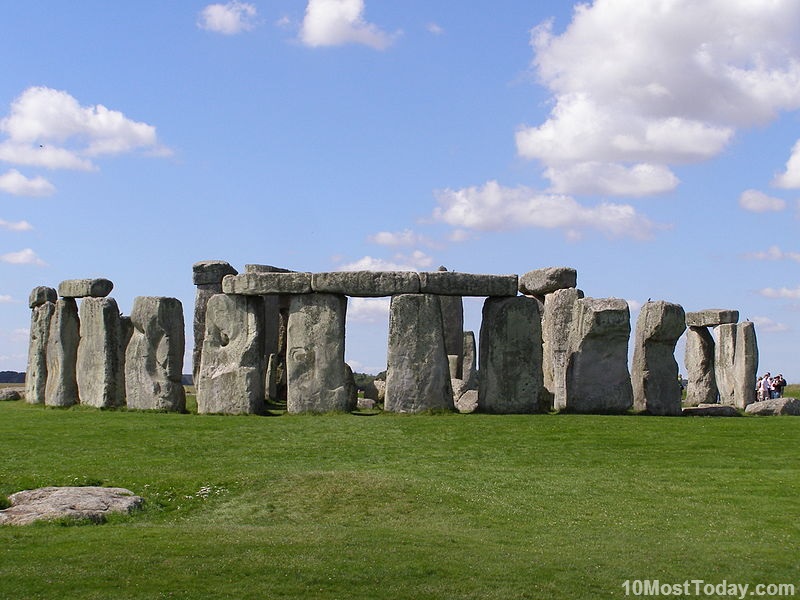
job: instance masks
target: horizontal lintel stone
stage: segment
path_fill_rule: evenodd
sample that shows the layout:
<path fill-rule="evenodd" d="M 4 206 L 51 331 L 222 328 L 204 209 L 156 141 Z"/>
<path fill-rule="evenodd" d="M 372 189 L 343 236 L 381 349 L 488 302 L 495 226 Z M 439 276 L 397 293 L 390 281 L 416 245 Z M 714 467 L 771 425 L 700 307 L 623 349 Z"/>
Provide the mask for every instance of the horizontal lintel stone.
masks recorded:
<path fill-rule="evenodd" d="M 226 261 L 218 260 L 208 260 L 198 262 L 193 265 L 193 284 L 197 285 L 220 284 L 226 275 L 235 275 L 239 272 Z"/>
<path fill-rule="evenodd" d="M 516 296 L 518 291 L 518 283 L 519 279 L 517 275 L 496 275 L 472 274 L 449 271 L 439 271 L 435 272 L 419 272 L 420 284 L 420 293 L 459 296 Z"/>
<path fill-rule="evenodd" d="M 95 278 L 93 279 L 80 279 L 66 280 L 61 282 L 58 287 L 58 295 L 63 298 L 104 297 L 108 296 L 113 288 L 113 284 L 110 280 L 103 278 Z"/>
<path fill-rule="evenodd" d="M 312 288 L 314 292 L 343 294 L 358 297 L 378 297 L 409 293 L 420 293 L 420 282 L 418 273 L 411 271 L 350 271 L 348 272 L 329 272 L 313 273 L 312 278 Z"/>
<path fill-rule="evenodd" d="M 36 286 L 31 292 L 29 296 L 29 308 L 33 309 L 34 308 L 42 305 L 47 302 L 55 303 L 57 300 L 57 293 L 55 289 L 47 286 Z"/>
<path fill-rule="evenodd" d="M 568 267 L 549 267 L 530 271 L 520 276 L 519 281 L 519 291 L 524 295 L 543 296 L 561 289 L 577 288 L 577 272 L 574 268 Z"/>
<path fill-rule="evenodd" d="M 740 313 L 736 310 L 722 309 L 706 309 L 700 311 L 690 312 L 686 312 L 686 325 L 690 327 L 712 327 L 724 324 L 734 324 L 738 322 Z"/>
<path fill-rule="evenodd" d="M 274 272 L 263 272 L 259 273 L 246 273 L 238 275 L 226 275 L 222 282 L 222 291 L 227 294 L 248 295 L 297 294 L 306 294 L 312 292 L 311 281 L 311 273 L 303 272 L 292 272 L 288 273 Z"/>

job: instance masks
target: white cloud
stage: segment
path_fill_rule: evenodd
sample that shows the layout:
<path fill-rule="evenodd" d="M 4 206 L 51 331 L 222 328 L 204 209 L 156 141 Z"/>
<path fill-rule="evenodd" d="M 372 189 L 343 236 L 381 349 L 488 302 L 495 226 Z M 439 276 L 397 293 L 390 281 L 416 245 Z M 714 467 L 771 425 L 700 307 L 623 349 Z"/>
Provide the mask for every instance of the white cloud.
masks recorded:
<path fill-rule="evenodd" d="M 20 251 L 8 253 L 0 255 L 0 262 L 10 264 L 29 264 L 41 266 L 46 266 L 46 263 L 40 258 L 37 255 L 32 249 L 27 248 Z"/>
<path fill-rule="evenodd" d="M 309 0 L 300 32 L 300 40 L 309 47 L 336 46 L 352 43 L 365 45 L 380 50 L 387 48 L 393 42 L 394 36 L 385 32 L 375 25 L 364 20 L 364 0 Z"/>
<path fill-rule="evenodd" d="M 251 30 L 255 27 L 255 21 L 257 14 L 256 8 L 253 4 L 236 1 L 232 1 L 225 4 L 211 4 L 202 9 L 199 15 L 197 25 L 202 29 L 227 35 L 232 35 Z"/>
<path fill-rule="evenodd" d="M 759 291 L 759 295 L 769 298 L 777 298 L 800 299 L 800 286 L 793 289 L 783 287 L 778 289 L 774 288 L 764 288 Z"/>
<path fill-rule="evenodd" d="M 398 232 L 394 232 L 382 231 L 368 237 L 368 241 L 375 244 L 394 247 L 401 246 L 416 246 L 421 245 L 432 246 L 433 242 L 428 238 L 409 229 Z"/>
<path fill-rule="evenodd" d="M 750 253 L 744 255 L 745 258 L 759 260 L 770 260 L 774 261 L 779 260 L 786 260 L 786 259 L 800 262 L 800 252 L 785 252 L 775 245 L 773 245 L 765 251 Z"/>
<path fill-rule="evenodd" d="M 800 188 L 800 139 L 793 147 L 790 157 L 787 162 L 785 171 L 777 176 L 772 182 L 775 186 L 788 189 L 795 189 Z"/>
<path fill-rule="evenodd" d="M 27 196 L 48 196 L 55 192 L 55 187 L 48 181 L 40 176 L 33 178 L 28 178 L 15 169 L 11 169 L 0 176 L 0 191 L 14 195 Z"/>
<path fill-rule="evenodd" d="M 2 294 L 1 296 L 0 294 L 0 303 L 14 303 L 15 301 L 11 295 Z"/>
<path fill-rule="evenodd" d="M 439 206 L 434 210 L 433 218 L 453 226 L 485 231 L 503 231 L 527 227 L 564 230 L 570 239 L 578 239 L 585 230 L 595 230 L 612 237 L 632 237 L 636 239 L 649 239 L 657 226 L 628 205 L 608 203 L 602 203 L 594 207 L 585 207 L 569 196 L 544 193 L 522 186 L 514 188 L 503 187 L 495 181 L 490 181 L 481 187 L 471 187 L 458 190 L 443 190 L 436 193 Z"/>
<path fill-rule="evenodd" d="M 390 260 L 367 256 L 350 263 L 342 265 L 337 269 L 340 271 L 416 271 L 430 268 L 433 264 L 433 259 L 420 250 L 416 250 L 409 255 L 396 254 Z"/>
<path fill-rule="evenodd" d="M 740 207 L 748 211 L 760 213 L 765 212 L 778 212 L 784 210 L 786 206 L 786 202 L 784 200 L 768 196 L 762 192 L 752 189 L 748 189 L 741 194 L 739 200 Z"/>
<path fill-rule="evenodd" d="M 661 193 L 674 189 L 679 181 L 670 170 L 662 165 L 639 164 L 628 167 L 617 163 L 581 162 L 562 167 L 549 167 L 544 174 L 552 183 L 552 191 L 558 193 L 593 194 L 634 197 Z"/>
<path fill-rule="evenodd" d="M 33 230 L 33 226 L 29 223 L 27 221 L 11 222 L 0 219 L 0 228 L 2 228 L 11 231 L 28 231 Z"/>
<path fill-rule="evenodd" d="M 350 297 L 348 300 L 347 317 L 348 321 L 368 323 L 384 323 L 388 322 L 390 303 L 390 298 L 368 298 Z"/>
<path fill-rule="evenodd" d="M 0 161 L 16 164 L 39 166 L 56 169 L 71 169 L 90 170 L 96 168 L 91 159 L 98 156 L 119 154 L 139 150 L 143 150 L 163 156 L 169 154 L 169 150 L 158 144 L 155 126 L 131 120 L 119 111 L 111 110 L 102 105 L 81 106 L 76 99 L 66 92 L 44 87 L 30 87 L 12 102 L 10 114 L 0 121 L 0 131 L 8 137 L 0 143 Z"/>
<path fill-rule="evenodd" d="M 758 317 L 758 316 L 751 319 L 759 331 L 770 332 L 785 332 L 791 330 L 786 324 L 775 321 L 767 317 Z"/>
<path fill-rule="evenodd" d="M 428 32 L 438 36 L 444 34 L 444 29 L 438 24 L 433 22 L 429 22 L 425 26 Z"/>
<path fill-rule="evenodd" d="M 554 34 L 552 21 L 541 24 L 532 31 L 533 64 L 539 79 L 553 94 L 553 109 L 543 124 L 520 127 L 516 137 L 519 155 L 541 161 L 560 193 L 609 193 L 628 196 L 647 195 L 678 184 L 668 165 L 701 161 L 718 155 L 730 142 L 738 128 L 767 123 L 782 111 L 800 109 L 800 52 L 796 24 L 800 19 L 800 4 L 792 0 L 775 0 L 767 3 L 721 0 L 649 0 L 597 0 L 576 5 L 572 21 L 562 34 Z M 587 189 L 582 163 L 593 163 L 596 170 L 611 170 L 605 178 L 618 182 L 620 170 L 645 165 L 658 174 L 655 186 L 652 177 L 629 178 L 622 187 Z"/>
<path fill-rule="evenodd" d="M 634 313 L 640 310 L 643 305 L 642 303 L 636 300 L 626 300 L 627 303 L 629 307 L 629 312 Z"/>

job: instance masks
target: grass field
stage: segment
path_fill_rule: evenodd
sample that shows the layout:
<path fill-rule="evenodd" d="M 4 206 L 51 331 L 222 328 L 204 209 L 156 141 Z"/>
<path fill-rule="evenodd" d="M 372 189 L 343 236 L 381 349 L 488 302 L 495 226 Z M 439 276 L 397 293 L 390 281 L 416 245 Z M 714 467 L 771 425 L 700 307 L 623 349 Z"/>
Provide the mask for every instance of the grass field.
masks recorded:
<path fill-rule="evenodd" d="M 800 419 L 789 417 L 725 419 L 558 415 L 316 416 L 225 417 L 93 410 L 79 407 L 63 410 L 0 402 L 0 495 L 47 485 L 97 484 L 126 487 L 147 499 L 144 511 L 99 525 L 67 526 L 64 522 L 0 528 L 0 598 L 193 598 L 432 599 L 602 598 L 623 597 L 625 580 L 654 579 L 674 584 L 698 578 L 710 583 L 794 583 L 800 596 L 800 465 Z"/>

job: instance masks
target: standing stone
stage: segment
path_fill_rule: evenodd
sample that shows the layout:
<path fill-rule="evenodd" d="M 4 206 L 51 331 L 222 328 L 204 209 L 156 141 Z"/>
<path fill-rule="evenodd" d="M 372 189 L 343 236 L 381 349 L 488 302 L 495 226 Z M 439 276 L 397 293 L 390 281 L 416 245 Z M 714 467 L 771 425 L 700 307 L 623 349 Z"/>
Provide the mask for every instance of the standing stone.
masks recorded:
<path fill-rule="evenodd" d="M 441 296 L 439 299 L 441 307 L 444 331 L 446 353 L 450 356 L 454 356 L 455 360 L 451 364 L 451 379 L 462 379 L 464 347 L 464 329 L 463 298 L 459 296 Z M 438 272 L 446 272 L 447 270 L 444 266 L 440 266 Z"/>
<path fill-rule="evenodd" d="M 719 394 L 719 403 L 728 405 L 735 406 L 734 389 L 734 363 L 736 343 L 737 324 L 721 324 L 715 328 L 716 337 L 715 354 L 715 377 Z"/>
<path fill-rule="evenodd" d="M 29 306 L 32 310 L 29 339 L 28 360 L 25 380 L 26 390 L 25 397 L 27 402 L 33 404 L 44 404 L 47 378 L 47 367 L 46 356 L 50 325 L 55 309 L 57 294 L 55 289 L 44 286 L 38 286 L 32 290 L 29 299 Z"/>
<path fill-rule="evenodd" d="M 79 316 L 77 304 L 74 298 L 61 298 L 56 302 L 50 325 L 48 337 L 46 357 L 47 371 L 47 381 L 45 395 L 45 405 L 50 406 L 57 406 L 62 407 L 74 405 L 78 402 L 78 392 L 76 376 L 77 353 L 79 341 Z"/>
<path fill-rule="evenodd" d="M 196 286 L 196 292 L 193 322 L 193 329 L 194 341 L 192 359 L 192 370 L 194 382 L 196 385 L 199 373 L 205 330 L 205 320 L 207 303 L 211 296 L 222 292 L 222 281 L 225 276 L 238 274 L 237 270 L 225 261 L 217 260 L 199 261 L 193 265 L 193 282 Z"/>
<path fill-rule="evenodd" d="M 135 298 L 130 318 L 122 320 L 122 338 L 129 338 L 125 355 L 125 374 L 126 400 L 128 408 L 140 410 L 157 410 L 181 412 L 185 411 L 185 392 L 182 383 L 182 374 L 185 344 L 183 310 L 181 302 L 177 298 L 140 296 Z"/>
<path fill-rule="evenodd" d="M 507 298 L 489 297 L 484 303 L 480 336 L 480 379 L 478 393 L 478 409 L 483 412 L 507 414 L 514 413 L 532 413 L 541 411 L 540 400 L 543 388 L 541 319 L 538 302 L 534 299 L 522 296 Z"/>
<path fill-rule="evenodd" d="M 463 337 L 463 345 L 464 351 L 463 355 L 462 378 L 466 390 L 478 390 L 478 376 L 477 349 L 474 331 L 465 331 Z"/>
<path fill-rule="evenodd" d="M 620 413 L 629 410 L 633 404 L 632 386 L 627 364 L 630 329 L 630 314 L 626 300 L 582 298 L 575 302 L 566 367 L 566 397 L 565 410 L 582 413 Z"/>
<path fill-rule="evenodd" d="M 744 409 L 757 400 L 755 388 L 757 379 L 758 359 L 758 349 L 754 324 L 748 320 L 737 325 L 734 359 L 734 406 L 740 409 Z"/>
<path fill-rule="evenodd" d="M 698 327 L 690 326 L 687 330 L 684 362 L 687 372 L 687 383 L 685 403 L 689 406 L 697 406 L 701 404 L 709 404 L 716 403 L 718 399 L 718 391 L 716 382 L 714 361 L 716 344 L 710 330 L 706 327 Z"/>
<path fill-rule="evenodd" d="M 287 409 L 288 413 L 350 411 L 355 409 L 344 360 L 345 323 L 347 302 L 347 296 L 335 294 L 306 294 L 293 296 L 290 302 L 287 336 Z"/>
<path fill-rule="evenodd" d="M 121 330 L 119 309 L 115 300 L 107 297 L 87 297 L 82 300 L 80 308 L 80 339 L 77 352 L 76 375 L 79 396 L 81 404 L 98 408 L 110 408 L 122 406 L 125 402 L 124 375 L 120 359 Z"/>
<path fill-rule="evenodd" d="M 437 296 L 428 294 L 404 294 L 391 297 L 387 370 L 384 409 L 389 412 L 414 413 L 430 410 L 455 410 L 451 386 L 448 359 L 445 348 L 441 307 Z"/>
<path fill-rule="evenodd" d="M 566 370 L 567 354 L 569 347 L 569 336 L 571 328 L 575 302 L 584 297 L 583 291 L 575 288 L 567 288 L 554 291 L 545 295 L 542 323 L 543 353 L 543 381 L 544 385 L 543 402 L 548 410 L 551 406 L 559 411 L 566 408 Z"/>
<path fill-rule="evenodd" d="M 208 300 L 206 312 L 206 325 L 199 377 L 197 383 L 197 399 L 198 413 L 249 414 L 263 413 L 265 409 L 265 359 L 263 343 L 263 299 L 259 296 L 248 296 L 216 294 Z"/>
<path fill-rule="evenodd" d="M 655 415 L 680 415 L 682 410 L 681 403 L 681 387 L 678 381 L 678 366 L 674 356 L 676 342 L 686 329 L 684 309 L 679 305 L 661 301 L 648 302 L 642 307 L 637 321 L 632 370 L 632 382 L 635 410 Z"/>

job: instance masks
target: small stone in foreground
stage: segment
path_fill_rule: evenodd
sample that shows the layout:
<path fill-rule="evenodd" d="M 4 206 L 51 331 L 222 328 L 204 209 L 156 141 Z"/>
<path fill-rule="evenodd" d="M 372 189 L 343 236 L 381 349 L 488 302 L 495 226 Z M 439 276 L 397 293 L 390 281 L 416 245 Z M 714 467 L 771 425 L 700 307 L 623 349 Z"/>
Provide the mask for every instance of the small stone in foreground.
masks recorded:
<path fill-rule="evenodd" d="M 790 398 L 782 398 L 770 399 L 749 404 L 745 409 L 746 414 L 750 415 L 767 416 L 787 415 L 794 416 L 800 416 L 800 399 Z"/>
<path fill-rule="evenodd" d="M 0 401 L 14 401 L 21 400 L 22 396 L 19 390 L 9 388 L 0 390 Z"/>
<path fill-rule="evenodd" d="M 87 519 L 97 523 L 103 522 L 110 513 L 129 513 L 143 503 L 143 499 L 127 489 L 87 486 L 85 487 L 48 487 L 18 492 L 9 496 L 11 507 L 0 512 L 0 525 L 25 525 L 41 520 L 50 520 L 62 518 Z"/>
<path fill-rule="evenodd" d="M 682 412 L 683 416 L 707 416 L 730 417 L 734 417 L 741 416 L 739 412 L 732 405 L 714 404 L 701 404 L 697 406 L 683 408 Z"/>

